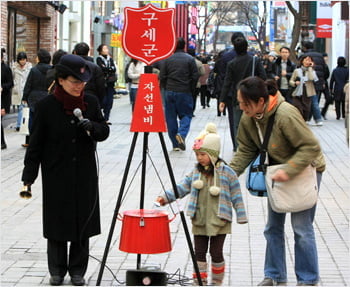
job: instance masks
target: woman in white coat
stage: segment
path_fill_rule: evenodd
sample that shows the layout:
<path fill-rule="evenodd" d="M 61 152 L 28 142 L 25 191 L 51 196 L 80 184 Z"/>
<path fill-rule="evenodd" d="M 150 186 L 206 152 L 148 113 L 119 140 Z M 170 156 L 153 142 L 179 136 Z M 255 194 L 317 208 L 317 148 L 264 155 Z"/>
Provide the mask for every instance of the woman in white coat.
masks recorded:
<path fill-rule="evenodd" d="M 14 108 L 18 108 L 18 113 L 16 127 L 16 131 L 19 131 L 22 119 L 22 111 L 24 106 L 22 102 L 23 92 L 24 87 L 29 73 L 32 67 L 32 63 L 28 62 L 27 56 L 25 52 L 19 52 L 17 55 L 17 61 L 13 63 L 12 69 L 14 82 L 14 86 L 12 92 L 12 104 Z"/>

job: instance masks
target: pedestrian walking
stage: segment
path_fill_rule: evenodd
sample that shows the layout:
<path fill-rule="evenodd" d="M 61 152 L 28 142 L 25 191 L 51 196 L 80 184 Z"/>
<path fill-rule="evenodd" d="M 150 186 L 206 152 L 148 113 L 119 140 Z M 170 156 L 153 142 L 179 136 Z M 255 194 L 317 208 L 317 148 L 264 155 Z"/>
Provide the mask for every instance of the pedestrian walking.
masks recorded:
<path fill-rule="evenodd" d="M 265 71 L 267 79 L 274 79 L 275 77 L 275 62 L 278 57 L 278 54 L 276 52 L 272 51 L 268 54 L 268 61 L 266 63 Z"/>
<path fill-rule="evenodd" d="M 203 76 L 205 72 L 203 65 L 200 59 L 196 57 L 195 49 L 191 48 L 187 48 L 187 53 L 191 55 L 194 59 L 198 70 L 199 77 Z M 198 81 L 194 90 L 192 93 L 193 101 L 193 115 L 191 116 L 195 117 L 194 112 L 196 108 L 197 102 L 197 98 L 200 93 L 201 84 L 199 78 Z"/>
<path fill-rule="evenodd" d="M 168 134 L 173 146 L 173 150 L 177 151 L 186 149 L 185 140 L 190 128 L 193 111 L 193 93 L 199 78 L 198 70 L 194 58 L 184 51 L 186 43 L 182 37 L 178 38 L 175 52 L 168 58 L 162 62 L 160 73 L 160 80 L 165 90 L 165 113 L 168 131 Z"/>
<path fill-rule="evenodd" d="M 28 120 L 29 128 L 29 136 L 27 135 L 25 139 L 25 143 L 21 145 L 24 147 L 28 147 L 32 126 L 33 117 L 35 110 L 36 103 L 48 95 L 48 86 L 46 77 L 47 75 L 47 71 L 52 68 L 50 64 L 51 60 L 51 55 L 47 50 L 43 49 L 39 49 L 37 53 L 36 59 L 37 63 L 30 71 L 23 91 L 23 96 L 22 100 L 25 104 L 29 106 L 29 122 Z"/>
<path fill-rule="evenodd" d="M 322 173 L 325 169 L 325 160 L 319 142 L 303 120 L 298 110 L 293 105 L 287 104 L 281 95 L 269 95 L 266 83 L 258 77 L 249 77 L 239 83 L 237 97 L 239 105 L 243 112 L 239 127 L 237 139 L 240 146 L 230 163 L 231 168 L 240 176 L 259 152 L 261 145 L 257 124 L 264 135 L 270 117 L 274 114 L 275 118 L 267 148 L 270 165 L 284 163 L 288 164 L 286 168 L 277 170 L 272 179 L 277 182 L 287 181 L 293 178 L 310 164 L 316 167 L 318 187 L 320 187 Z M 313 223 L 316 209 L 316 205 L 311 208 L 300 212 L 291 213 L 291 221 L 294 234 L 295 254 L 294 268 L 297 279 L 297 285 L 317 285 L 319 278 L 318 258 Z M 287 273 L 285 253 L 285 235 L 284 228 L 286 213 L 278 213 L 273 211 L 268 199 L 267 210 L 267 221 L 264 232 L 266 240 L 266 246 L 264 272 L 265 279 L 257 285 L 264 286 L 286 285 L 287 280 Z"/>
<path fill-rule="evenodd" d="M 56 71 L 55 68 L 56 64 L 58 64 L 62 56 L 66 55 L 67 53 L 66 51 L 62 49 L 59 49 L 55 51 L 52 57 L 52 64 L 51 68 L 47 71 L 46 75 L 46 79 L 48 88 L 48 94 L 49 94 L 53 93 L 56 85 L 55 78 Z"/>
<path fill-rule="evenodd" d="M 325 62 L 323 55 L 314 49 L 314 43 L 310 41 L 303 41 L 302 44 L 302 49 L 305 55 L 310 56 L 313 60 L 313 69 L 315 70 L 318 80 L 314 83 L 316 92 L 316 97 L 311 99 L 311 111 L 308 121 L 313 117 L 317 125 L 322 125 L 322 117 L 320 120 L 319 113 L 319 103 L 321 95 L 326 88 L 326 82 L 330 75 L 328 66 Z"/>
<path fill-rule="evenodd" d="M 106 96 L 105 82 L 104 75 L 100 66 L 94 63 L 92 57 L 88 56 L 90 49 L 89 45 L 84 42 L 80 42 L 75 45 L 74 50 L 74 54 L 81 56 L 85 60 L 87 65 L 88 65 L 92 75 L 90 79 L 86 84 L 84 89 L 84 93 L 95 96 L 99 99 L 100 106 L 102 106 L 104 99 Z"/>
<path fill-rule="evenodd" d="M 12 67 L 12 70 L 14 82 L 14 86 L 12 92 L 12 99 L 11 103 L 14 109 L 18 108 L 17 109 L 18 114 L 17 117 L 16 127 L 16 131 L 20 130 L 22 119 L 22 111 L 24 106 L 22 102 L 23 94 L 24 87 L 29 74 L 31 67 L 32 69 L 32 64 L 28 61 L 26 52 L 20 52 L 17 54 L 16 63 L 15 61 Z"/>
<path fill-rule="evenodd" d="M 132 111 L 134 111 L 134 106 L 136 101 L 136 97 L 139 84 L 140 76 L 145 72 L 144 70 L 144 66 L 145 68 L 146 64 L 136 59 L 131 59 L 130 64 L 128 68 L 127 76 L 131 79 L 130 92 L 130 99 L 132 107 Z"/>
<path fill-rule="evenodd" d="M 218 115 L 222 113 L 227 110 L 231 139 L 234 151 L 236 148 L 236 142 L 235 137 L 236 137 L 234 125 L 234 114 L 233 95 L 233 91 L 232 86 L 228 88 L 228 92 L 225 99 L 223 99 L 225 104 L 224 109 L 222 105 L 220 106 L 221 100 L 222 102 L 221 96 L 226 76 L 227 68 L 228 63 L 234 59 L 237 55 L 235 48 L 228 50 L 228 51 L 224 50 L 217 61 L 214 68 L 217 75 L 216 78 L 218 90 L 218 102 L 219 107 L 218 108 Z M 244 34 L 241 32 L 234 32 L 231 37 L 231 43 L 233 44 L 234 40 L 239 37 L 243 37 L 244 39 Z"/>
<path fill-rule="evenodd" d="M 110 113 L 112 109 L 113 105 L 114 94 L 116 93 L 114 88 L 115 84 L 118 80 L 117 67 L 112 58 L 109 54 L 109 47 L 105 44 L 100 44 L 97 49 L 99 55 L 96 60 L 97 65 L 101 68 L 104 74 L 105 82 L 105 91 L 106 91 L 102 106 L 105 119 L 110 125 L 111 123 L 109 121 Z"/>
<path fill-rule="evenodd" d="M 51 285 L 61 285 L 67 272 L 69 273 L 73 285 L 80 286 L 85 284 L 84 275 L 87 269 L 89 256 L 89 238 L 96 235 L 100 234 L 100 219 L 98 185 L 98 169 L 95 156 L 96 150 L 96 142 L 105 140 L 109 134 L 109 128 L 101 112 L 98 100 L 95 96 L 85 95 L 83 90 L 86 82 L 90 79 L 91 73 L 86 63 L 80 56 L 72 55 L 65 55 L 55 67 L 56 73 L 56 87 L 54 93 L 41 100 L 36 104 L 29 146 L 25 155 L 22 179 L 25 188 L 29 189 L 36 179 L 41 167 L 43 200 L 43 234 L 47 241 L 47 254 Z M 75 109 L 81 109 L 77 116 Z M 69 241 L 71 243 L 67 251 Z"/>
<path fill-rule="evenodd" d="M 330 83 L 330 87 L 331 91 L 334 96 L 335 105 L 336 111 L 336 119 L 338 120 L 341 118 L 345 118 L 345 95 L 344 88 L 345 84 L 349 81 L 349 68 L 345 66 L 346 64 L 346 59 L 343 57 L 338 57 L 337 62 L 337 66 L 332 72 Z"/>
<path fill-rule="evenodd" d="M 208 272 L 207 252 L 209 246 L 209 251 L 211 258 L 211 269 L 212 285 L 220 286 L 223 282 L 225 273 L 225 260 L 223 254 L 223 247 L 226 235 L 231 233 L 231 227 L 233 219 L 232 208 L 236 213 L 236 219 L 237 223 L 242 224 L 248 222 L 242 197 L 239 181 L 234 171 L 219 157 L 221 145 L 220 137 L 217 133 L 215 124 L 209 122 L 206 127 L 195 140 L 193 147 L 196 156 L 197 162 L 194 169 L 176 186 L 181 199 L 190 193 L 190 201 L 188 205 L 187 215 L 190 216 L 192 223 L 192 232 L 194 236 L 194 244 L 195 254 L 199 269 L 202 281 L 206 286 L 207 282 Z M 173 190 L 167 190 L 165 196 L 160 196 L 155 200 L 162 205 L 172 202 L 176 200 Z M 196 283 L 196 274 L 193 274 Z"/>
<path fill-rule="evenodd" d="M 89 56 L 90 46 L 84 42 L 79 42 L 74 47 L 74 54 L 79 56 L 83 58 L 88 66 L 91 72 L 91 78 L 86 84 L 83 92 L 87 95 L 92 95 L 98 98 L 101 106 L 106 95 L 105 82 L 104 75 L 100 66 L 94 63 L 92 58 Z"/>
<path fill-rule="evenodd" d="M 4 58 L 5 54 L 5 50 L 3 47 L 1 50 L 1 149 L 6 149 L 7 145 L 5 139 L 3 124 L 2 120 L 5 115 L 10 112 L 11 100 L 11 95 L 12 89 L 14 85 L 12 72 L 9 66 L 5 63 Z"/>
<path fill-rule="evenodd" d="M 209 74 L 211 70 L 211 68 L 208 63 L 208 59 L 207 57 L 203 57 L 202 60 L 202 62 L 204 70 L 204 74 L 199 77 L 200 87 L 200 100 L 202 108 L 205 109 L 206 107 L 210 107 L 210 101 L 211 95 L 208 89 L 207 81 L 208 81 Z"/>
<path fill-rule="evenodd" d="M 292 98 L 291 94 L 293 90 L 289 83 L 291 77 L 296 67 L 296 65 L 289 59 L 290 55 L 290 48 L 284 46 L 279 49 L 280 55 L 275 62 L 275 75 L 274 79 L 278 82 L 277 83 L 279 90 L 288 103 L 292 103 Z"/>
<path fill-rule="evenodd" d="M 220 67 L 223 65 L 222 62 L 223 61 L 222 56 L 224 54 L 225 50 L 221 50 L 223 51 L 220 51 L 215 59 L 214 58 L 215 63 L 212 71 L 214 74 L 214 84 L 213 82 L 214 87 L 212 93 L 212 95 L 216 98 L 217 102 L 217 116 L 220 117 L 222 113 L 225 117 L 227 108 L 226 106 L 223 112 L 221 112 L 219 107 L 220 101 L 221 90 L 223 85 L 223 82 L 221 82 L 225 79 L 221 77 L 220 74 Z"/>
<path fill-rule="evenodd" d="M 325 100 L 324 102 L 324 106 L 322 107 L 321 114 L 324 120 L 328 120 L 327 119 L 326 115 L 330 104 L 331 106 L 334 102 L 333 96 L 332 96 L 329 88 L 328 79 L 330 75 L 329 73 L 328 62 L 328 54 L 326 53 L 324 53 L 322 54 L 326 65 L 327 65 L 327 70 L 325 71 L 328 71 L 327 76 L 325 79 L 325 84 L 323 89 L 321 92 L 321 93 L 318 98 L 318 102 L 320 102 L 321 96 L 323 93 L 324 95 Z"/>
<path fill-rule="evenodd" d="M 233 147 L 234 151 L 236 151 L 238 147 L 237 141 L 236 139 L 238 126 L 242 113 L 238 106 L 236 85 L 243 79 L 250 76 L 255 75 L 260 77 L 264 80 L 266 80 L 266 74 L 262 64 L 260 60 L 256 57 L 248 54 L 248 44 L 247 40 L 243 37 L 236 37 L 233 42 L 234 48 L 237 54 L 237 55 L 233 60 L 228 63 L 226 72 L 225 79 L 220 98 L 220 110 L 223 111 L 226 105 L 230 105 L 233 104 L 232 112 L 233 116 Z M 228 108 L 229 112 L 231 110 Z"/>
<path fill-rule="evenodd" d="M 308 122 L 310 118 L 310 111 L 315 110 L 316 119 L 315 120 L 317 125 L 321 126 L 323 124 L 320 110 L 318 104 L 316 92 L 315 85 L 314 83 L 318 81 L 317 75 L 313 67 L 314 63 L 312 58 L 304 53 L 300 58 L 299 63 L 299 67 L 295 69 L 290 80 L 290 85 L 295 88 L 292 94 L 293 99 L 292 104 L 297 107 L 306 122 Z"/>

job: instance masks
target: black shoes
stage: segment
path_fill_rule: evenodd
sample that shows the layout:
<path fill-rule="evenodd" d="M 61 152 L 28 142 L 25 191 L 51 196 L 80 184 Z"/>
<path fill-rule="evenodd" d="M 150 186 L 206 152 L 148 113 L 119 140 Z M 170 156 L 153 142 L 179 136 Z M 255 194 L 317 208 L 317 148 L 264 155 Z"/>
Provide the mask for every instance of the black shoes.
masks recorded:
<path fill-rule="evenodd" d="M 74 286 L 81 286 L 85 285 L 85 280 L 82 276 L 78 275 L 74 275 L 72 276 L 71 277 L 71 281 Z"/>
<path fill-rule="evenodd" d="M 179 134 L 177 134 L 176 137 L 176 139 L 178 143 L 178 147 L 183 151 L 185 151 L 186 148 L 185 143 L 185 139 Z"/>
<path fill-rule="evenodd" d="M 2 150 L 7 148 L 7 145 L 5 144 L 1 144 L 1 148 Z"/>
<path fill-rule="evenodd" d="M 64 279 L 65 278 L 57 275 L 53 275 L 52 277 L 51 275 L 50 282 L 49 280 L 50 285 L 54 286 L 58 286 L 62 285 Z"/>

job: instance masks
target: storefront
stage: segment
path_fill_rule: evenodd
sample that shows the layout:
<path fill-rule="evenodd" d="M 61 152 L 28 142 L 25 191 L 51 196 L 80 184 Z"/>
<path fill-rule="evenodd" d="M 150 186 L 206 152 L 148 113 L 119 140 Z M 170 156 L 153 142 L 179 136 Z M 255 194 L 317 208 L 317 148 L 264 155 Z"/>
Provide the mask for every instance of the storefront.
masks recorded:
<path fill-rule="evenodd" d="M 49 5 L 47 1 L 38 2 L 12 1 L 2 2 L 1 7 L 2 12 L 1 17 L 2 32 L 1 39 L 1 46 L 6 49 L 9 62 L 15 61 L 17 53 L 23 51 L 27 53 L 28 59 L 30 62 L 35 63 L 36 54 L 39 48 L 47 49 L 52 54 L 56 48 L 56 30 L 57 18 L 55 8 Z"/>

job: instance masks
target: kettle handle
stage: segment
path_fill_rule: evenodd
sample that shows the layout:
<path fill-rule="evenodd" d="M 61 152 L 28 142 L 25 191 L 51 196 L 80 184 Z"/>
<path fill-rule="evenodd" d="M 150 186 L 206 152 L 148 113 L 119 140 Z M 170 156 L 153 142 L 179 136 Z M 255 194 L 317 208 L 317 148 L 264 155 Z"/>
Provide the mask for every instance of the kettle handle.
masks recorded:
<path fill-rule="evenodd" d="M 169 223 L 173 221 L 176 217 L 176 214 L 174 214 L 174 216 L 170 219 L 168 221 Z"/>
<path fill-rule="evenodd" d="M 117 218 L 117 220 L 122 221 L 123 221 L 123 215 L 120 213 L 118 213 Z"/>

